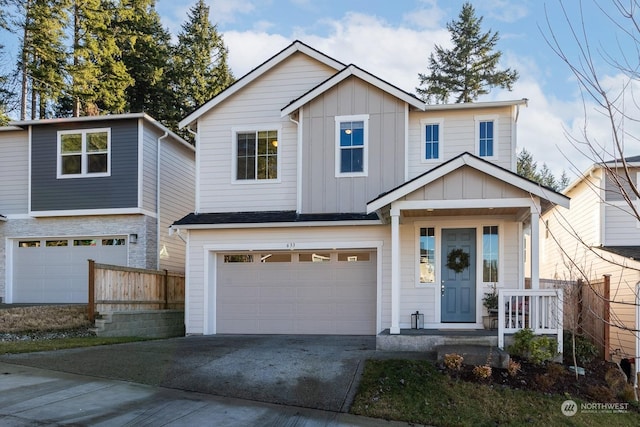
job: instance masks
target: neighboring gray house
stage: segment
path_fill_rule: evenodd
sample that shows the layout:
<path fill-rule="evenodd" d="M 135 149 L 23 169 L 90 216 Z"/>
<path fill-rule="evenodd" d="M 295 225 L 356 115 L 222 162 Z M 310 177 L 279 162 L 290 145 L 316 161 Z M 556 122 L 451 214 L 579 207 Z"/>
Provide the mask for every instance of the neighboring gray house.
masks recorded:
<path fill-rule="evenodd" d="M 524 293 L 524 276 L 532 278 L 533 293 L 538 286 L 538 217 L 554 205 L 569 206 L 568 198 L 516 175 L 517 119 L 527 100 L 441 105 L 431 105 L 356 66 L 344 64 L 296 40 L 181 121 L 180 125 L 196 133 L 196 211 L 172 225 L 187 237 L 186 332 L 190 334 L 242 333 L 257 334 L 378 334 L 386 330 L 395 335 L 411 325 L 411 313 L 424 312 L 425 327 L 437 329 L 482 329 L 482 296 L 493 287 Z M 524 230 L 532 228 L 532 269 L 524 270 Z"/>
<path fill-rule="evenodd" d="M 185 244 L 178 236 L 169 236 L 169 227 L 172 222 L 194 209 L 195 148 L 144 113 L 11 122 L 9 127 L 0 128 L 0 264 L 0 296 L 6 303 L 83 303 L 87 301 L 87 260 L 133 267 L 184 271 Z"/>

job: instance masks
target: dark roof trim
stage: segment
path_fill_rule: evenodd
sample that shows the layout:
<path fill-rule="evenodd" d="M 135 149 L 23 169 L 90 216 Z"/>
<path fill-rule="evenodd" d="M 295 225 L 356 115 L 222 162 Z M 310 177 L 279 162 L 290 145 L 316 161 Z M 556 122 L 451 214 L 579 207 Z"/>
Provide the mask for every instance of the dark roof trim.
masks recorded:
<path fill-rule="evenodd" d="M 627 258 L 632 259 L 630 260 L 640 261 L 640 246 L 602 246 L 598 248 L 611 253 Z"/>
<path fill-rule="evenodd" d="M 250 212 L 208 213 L 191 213 L 179 220 L 173 223 L 173 226 L 187 226 L 210 225 L 239 224 L 259 224 L 282 223 L 296 223 L 358 221 L 379 221 L 377 214 L 353 213 L 328 213 L 300 214 L 295 211 L 253 211 Z"/>

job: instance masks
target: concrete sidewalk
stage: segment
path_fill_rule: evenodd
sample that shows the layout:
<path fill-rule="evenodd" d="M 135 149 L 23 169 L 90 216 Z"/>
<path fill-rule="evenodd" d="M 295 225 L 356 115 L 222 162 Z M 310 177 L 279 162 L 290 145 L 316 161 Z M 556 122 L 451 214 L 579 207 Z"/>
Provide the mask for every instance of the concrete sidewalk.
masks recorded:
<path fill-rule="evenodd" d="M 244 426 L 406 426 L 409 424 L 356 416 L 348 414 L 286 406 L 222 397 L 217 397 L 205 394 L 77 375 L 0 362 L 0 424 L 10 426 L 52 425 L 103 426 Z"/>

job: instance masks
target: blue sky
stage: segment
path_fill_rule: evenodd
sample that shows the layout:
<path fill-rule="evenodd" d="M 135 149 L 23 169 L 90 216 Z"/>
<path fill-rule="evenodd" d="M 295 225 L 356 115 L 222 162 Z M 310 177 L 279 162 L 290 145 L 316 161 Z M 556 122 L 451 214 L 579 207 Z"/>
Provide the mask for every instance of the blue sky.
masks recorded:
<path fill-rule="evenodd" d="M 426 71 L 428 57 L 435 44 L 450 46 L 446 23 L 458 17 L 464 0 L 243 0 L 210 0 L 211 20 L 217 24 L 229 49 L 229 62 L 236 77 L 240 77 L 293 41 L 298 39 L 345 63 L 353 63 L 407 91 L 413 92 L 418 83 L 418 73 Z M 572 180 L 593 162 L 593 158 L 580 153 L 567 139 L 567 134 L 580 136 L 584 126 L 585 110 L 578 85 L 569 69 L 550 48 L 545 39 L 551 36 L 550 27 L 571 59 L 577 61 L 576 50 L 562 7 L 563 2 L 569 19 L 578 30 L 583 18 L 592 49 L 601 51 L 614 50 L 621 30 L 608 23 L 602 11 L 616 15 L 616 11 L 609 0 L 596 1 L 561 0 L 472 0 L 477 16 L 483 16 L 482 30 L 498 31 L 500 36 L 498 47 L 503 53 L 502 66 L 517 69 L 521 77 L 512 92 L 495 90 L 480 100 L 484 101 L 529 98 L 529 107 L 521 112 L 518 129 L 518 149 L 525 148 L 532 153 L 539 164 L 546 163 L 558 177 L 564 169 Z M 175 35 L 184 21 L 188 9 L 195 1 L 177 7 L 174 2 L 160 0 L 158 6 L 164 23 Z M 595 106 L 586 104 L 590 136 L 606 142 L 609 127 L 603 117 L 595 113 Z M 603 76 L 615 86 L 619 79 L 596 54 L 596 65 L 602 66 Z M 627 155 L 639 154 L 640 148 L 633 149 L 630 145 Z"/>
<path fill-rule="evenodd" d="M 418 83 L 418 73 L 427 71 L 427 60 L 435 44 L 450 47 L 446 23 L 458 17 L 464 0 L 206 0 L 211 7 L 210 19 L 222 34 L 229 51 L 229 63 L 236 77 L 240 77 L 297 39 L 345 63 L 353 63 L 409 92 L 413 92 Z M 557 176 L 565 169 L 573 180 L 576 170 L 583 170 L 593 161 L 577 152 L 567 139 L 566 133 L 578 136 L 584 125 L 585 113 L 579 89 L 569 69 L 549 47 L 543 36 L 550 36 L 547 19 L 563 47 L 574 59 L 576 53 L 559 0 L 472 0 L 477 16 L 483 16 L 482 30 L 499 31 L 500 38 L 497 48 L 503 52 L 501 66 L 517 69 L 521 75 L 512 92 L 495 90 L 480 100 L 484 101 L 529 98 L 529 107 L 521 111 L 518 129 L 518 148 L 525 148 L 532 153 L 539 164 L 546 163 Z M 607 12 L 617 14 L 609 0 L 563 0 L 571 22 L 578 24 L 582 7 L 592 49 L 614 52 L 621 30 L 607 22 L 597 4 Z M 164 25 L 176 36 L 196 0 L 158 0 L 157 8 Z M 600 140 L 608 139 L 607 125 L 603 117 L 593 113 L 596 107 L 587 103 L 589 132 Z M 614 70 L 608 69 L 604 61 L 597 59 L 596 66 L 602 67 L 604 80 L 613 87 L 623 85 Z M 640 154 L 640 144 L 634 141 L 638 148 L 629 147 L 627 155 Z M 0 43 L 12 45 L 6 34 L 1 34 Z"/>

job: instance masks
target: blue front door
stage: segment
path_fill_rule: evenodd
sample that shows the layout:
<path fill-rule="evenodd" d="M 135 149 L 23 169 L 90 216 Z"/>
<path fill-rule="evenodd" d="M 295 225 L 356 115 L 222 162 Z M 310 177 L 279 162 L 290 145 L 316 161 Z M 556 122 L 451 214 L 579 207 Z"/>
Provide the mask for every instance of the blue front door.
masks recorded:
<path fill-rule="evenodd" d="M 472 228 L 463 229 L 442 229 L 442 258 L 441 309 L 441 322 L 446 323 L 467 323 L 476 321 L 476 243 L 476 230 Z M 465 267 L 467 259 L 469 265 Z"/>

